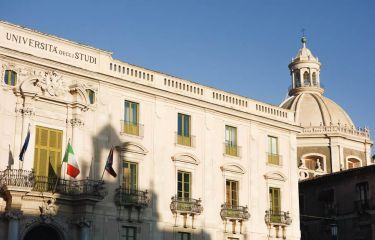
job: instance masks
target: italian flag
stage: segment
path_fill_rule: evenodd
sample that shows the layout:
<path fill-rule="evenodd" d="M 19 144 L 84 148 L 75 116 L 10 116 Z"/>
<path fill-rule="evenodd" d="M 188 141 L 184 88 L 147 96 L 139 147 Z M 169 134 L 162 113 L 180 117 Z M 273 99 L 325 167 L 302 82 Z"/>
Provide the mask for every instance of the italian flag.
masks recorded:
<path fill-rule="evenodd" d="M 64 156 L 63 162 L 67 163 L 67 174 L 72 177 L 75 178 L 80 172 L 78 164 L 74 155 L 74 152 L 72 147 L 70 143 L 69 142 Z"/>

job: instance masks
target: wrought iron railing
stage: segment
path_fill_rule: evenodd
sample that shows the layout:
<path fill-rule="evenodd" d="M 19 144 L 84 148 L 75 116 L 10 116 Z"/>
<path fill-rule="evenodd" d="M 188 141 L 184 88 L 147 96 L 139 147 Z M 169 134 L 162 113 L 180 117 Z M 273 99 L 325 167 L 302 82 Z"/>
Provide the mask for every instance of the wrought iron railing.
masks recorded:
<path fill-rule="evenodd" d="M 117 192 L 115 196 L 115 201 L 116 205 L 121 206 L 127 206 L 142 207 L 146 207 L 150 205 L 150 199 L 148 195 L 148 191 L 147 190 L 143 191 L 125 188 L 121 187 L 117 189 Z"/>
<path fill-rule="evenodd" d="M 35 176 L 34 172 L 26 170 L 20 169 L 7 169 L 0 172 L 0 183 L 1 187 L 6 186 L 11 186 L 24 187 L 31 188 L 32 191 L 45 192 L 57 193 L 77 197 L 92 197 L 103 198 L 105 194 L 103 184 L 105 182 L 101 181 L 87 179 L 79 180 L 66 180 L 55 177 L 57 176 L 52 177 L 42 176 Z"/>
<path fill-rule="evenodd" d="M 292 220 L 289 212 L 279 211 L 271 210 L 267 210 L 265 216 L 265 222 L 268 224 L 275 224 L 286 225 L 290 225 L 292 222 Z"/>
<path fill-rule="evenodd" d="M 282 156 L 278 154 L 272 153 L 267 152 L 266 155 L 267 153 L 267 163 L 270 164 L 277 165 L 281 166 L 282 164 Z"/>
<path fill-rule="evenodd" d="M 236 206 L 224 204 L 221 205 L 221 210 L 220 215 L 222 219 L 232 219 L 243 220 L 247 220 L 250 218 L 250 214 L 248 211 L 248 207 L 246 206 Z"/>
<path fill-rule="evenodd" d="M 121 133 L 124 134 L 132 135 L 136 136 L 143 137 L 143 132 L 144 126 L 143 124 L 135 123 L 127 121 L 121 121 Z"/>
<path fill-rule="evenodd" d="M 33 187 L 35 182 L 35 178 L 33 172 L 31 171 L 20 169 L 9 169 L 9 168 L 5 170 L 0 172 L 0 186 L 6 186 L 27 187 Z"/>
<path fill-rule="evenodd" d="M 171 199 L 170 210 L 171 208 L 172 213 L 176 214 L 178 213 L 185 214 L 183 213 L 190 214 L 201 214 L 203 211 L 203 207 L 201 204 L 201 200 L 199 199 L 185 198 L 178 198 L 177 196 L 173 196 Z"/>
<path fill-rule="evenodd" d="M 224 153 L 227 155 L 233 156 L 240 157 L 241 149 L 242 148 L 238 146 L 229 142 L 225 142 L 224 145 Z"/>

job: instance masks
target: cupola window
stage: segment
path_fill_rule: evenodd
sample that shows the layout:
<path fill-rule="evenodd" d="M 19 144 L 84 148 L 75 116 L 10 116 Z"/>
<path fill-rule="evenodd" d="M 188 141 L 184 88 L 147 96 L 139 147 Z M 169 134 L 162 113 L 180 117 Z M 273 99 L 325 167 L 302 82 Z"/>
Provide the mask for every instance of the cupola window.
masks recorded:
<path fill-rule="evenodd" d="M 310 84 L 310 77 L 308 72 L 306 70 L 303 75 L 304 84 L 305 86 L 309 86 Z"/>
<path fill-rule="evenodd" d="M 4 76 L 4 80 L 5 84 L 9 85 L 10 86 L 15 86 L 17 82 L 17 73 L 14 71 L 10 70 L 6 70 Z"/>
<path fill-rule="evenodd" d="M 312 80 L 313 86 L 317 86 L 317 81 L 316 74 L 314 71 L 312 74 Z"/>
<path fill-rule="evenodd" d="M 301 87 L 300 74 L 300 72 L 299 71 L 295 71 L 294 73 L 295 87 Z"/>

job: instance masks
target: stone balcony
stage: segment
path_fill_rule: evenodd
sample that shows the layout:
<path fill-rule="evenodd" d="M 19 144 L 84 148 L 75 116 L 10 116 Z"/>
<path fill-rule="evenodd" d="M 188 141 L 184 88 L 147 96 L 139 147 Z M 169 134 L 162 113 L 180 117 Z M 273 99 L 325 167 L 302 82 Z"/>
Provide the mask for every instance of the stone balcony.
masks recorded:
<path fill-rule="evenodd" d="M 226 204 L 222 204 L 221 207 L 220 215 L 222 219 L 224 222 L 224 231 L 227 232 L 227 226 L 228 222 L 231 223 L 231 231 L 234 235 L 238 230 L 241 235 L 242 233 L 242 228 L 243 222 L 248 220 L 250 218 L 250 214 L 248 211 L 248 207 L 246 206 L 235 206 Z M 239 227 L 237 227 L 237 222 L 239 223 Z"/>
<path fill-rule="evenodd" d="M 119 189 L 118 187 L 115 197 L 115 202 L 117 206 L 130 207 L 141 208 L 145 208 L 149 206 L 151 201 L 150 202 L 150 197 L 148 196 L 148 192 L 146 189 L 145 191 L 130 189 L 120 187 Z"/>
<path fill-rule="evenodd" d="M 183 224 L 184 228 L 187 228 L 187 216 L 191 216 L 192 220 L 192 228 L 194 228 L 194 219 L 195 215 L 200 215 L 203 211 L 203 207 L 201 204 L 201 200 L 199 199 L 185 198 L 178 198 L 177 196 L 173 196 L 171 199 L 170 209 L 173 214 L 174 215 L 176 220 L 176 224 L 174 225 L 177 225 L 177 216 L 182 214 L 183 218 Z"/>
<path fill-rule="evenodd" d="M 265 221 L 267 225 L 279 225 L 286 226 L 291 224 L 292 222 L 289 212 L 279 211 L 267 210 L 265 216 Z"/>

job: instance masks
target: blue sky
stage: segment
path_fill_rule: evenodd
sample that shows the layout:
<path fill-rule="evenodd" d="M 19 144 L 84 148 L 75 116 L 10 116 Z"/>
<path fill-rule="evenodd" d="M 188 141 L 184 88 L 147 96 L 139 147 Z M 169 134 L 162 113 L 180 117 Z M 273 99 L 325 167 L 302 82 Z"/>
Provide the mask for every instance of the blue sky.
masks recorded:
<path fill-rule="evenodd" d="M 322 63 L 321 80 L 325 87 L 325 95 L 343 107 L 352 118 L 356 126 L 368 126 L 375 133 L 374 89 L 375 83 L 375 0 L 316 0 L 312 1 L 266 0 L 247 1 L 239 0 L 194 0 L 178 1 L 150 0 L 96 1 L 92 0 L 70 1 L 23 1 L 14 0 L 0 2 L 0 18 L 10 22 L 114 52 L 114 58 L 155 70 L 273 104 L 278 104 L 285 98 L 290 81 L 289 72 L 287 66 L 300 47 L 301 28 L 305 28 L 309 47 Z"/>

